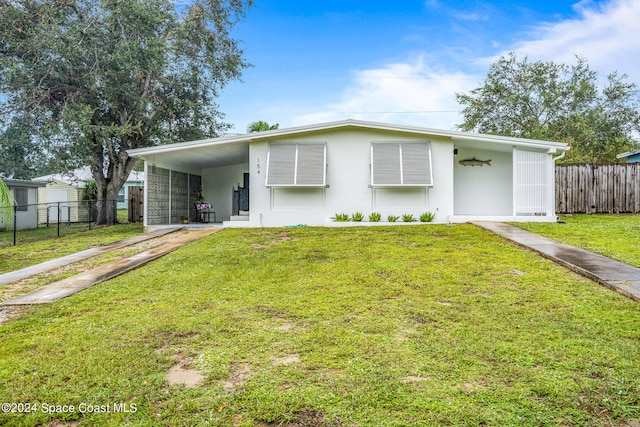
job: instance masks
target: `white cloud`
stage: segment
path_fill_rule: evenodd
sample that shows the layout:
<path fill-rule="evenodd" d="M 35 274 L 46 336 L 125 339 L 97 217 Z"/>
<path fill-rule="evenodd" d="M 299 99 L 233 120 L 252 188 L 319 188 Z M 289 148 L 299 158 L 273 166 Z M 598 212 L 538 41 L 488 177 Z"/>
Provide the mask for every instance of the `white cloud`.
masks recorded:
<path fill-rule="evenodd" d="M 462 109 L 455 99 L 455 93 L 468 92 L 480 84 L 489 65 L 510 50 L 528 56 L 533 60 L 540 59 L 575 64 L 575 55 L 585 56 L 591 68 L 599 72 L 602 78 L 613 71 L 628 74 L 631 81 L 640 84 L 640 38 L 637 34 L 636 23 L 640 21 L 640 0 L 614 0 L 598 4 L 588 0 L 583 0 L 574 5 L 578 18 L 554 23 L 543 23 L 529 32 L 526 39 L 514 44 L 494 57 L 473 59 L 469 57 L 467 64 L 481 65 L 485 72 L 478 76 L 476 67 L 472 72 L 464 70 L 457 71 L 445 70 L 428 62 L 422 57 L 412 61 L 391 63 L 376 69 L 354 71 L 350 85 L 342 92 L 339 100 L 320 108 L 312 107 L 316 112 L 293 115 L 290 125 L 300 125 L 352 118 L 357 119 L 449 129 L 462 122 L 462 118 L 457 112 Z M 436 0 L 426 0 L 425 5 L 431 7 L 440 6 Z"/>
<path fill-rule="evenodd" d="M 377 69 L 356 71 L 351 84 L 343 93 L 339 101 L 326 106 L 322 111 L 299 116 L 293 119 L 294 125 L 299 125 L 347 119 L 347 118 L 449 129 L 461 122 L 458 112 L 461 108 L 455 99 L 455 93 L 466 91 L 477 85 L 480 79 L 462 72 L 447 72 L 431 68 L 420 58 L 410 63 L 393 63 Z"/>
<path fill-rule="evenodd" d="M 607 3 L 598 5 L 588 1 L 581 1 L 573 7 L 580 14 L 578 18 L 551 24 L 543 24 L 532 32 L 531 39 L 515 44 L 510 50 L 527 55 L 532 59 L 540 59 L 568 63 L 575 63 L 575 54 L 586 58 L 593 69 L 599 71 L 603 77 L 613 71 L 629 74 L 631 81 L 640 82 L 640 38 L 638 34 L 637 26 L 640 21 L 640 3 L 636 0 L 612 0 Z"/>

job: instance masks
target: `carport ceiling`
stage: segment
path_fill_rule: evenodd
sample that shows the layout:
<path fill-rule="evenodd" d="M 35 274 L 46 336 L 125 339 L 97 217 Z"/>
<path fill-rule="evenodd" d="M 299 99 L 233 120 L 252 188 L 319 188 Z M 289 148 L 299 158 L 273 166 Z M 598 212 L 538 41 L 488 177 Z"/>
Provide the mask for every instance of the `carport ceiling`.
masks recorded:
<path fill-rule="evenodd" d="M 247 163 L 249 162 L 249 141 L 240 141 L 232 143 L 212 145 L 204 145 L 200 147 L 192 145 L 179 149 L 174 149 L 152 154 L 141 156 L 152 165 L 156 162 L 177 167 L 192 169 L 203 169 L 220 166 Z"/>

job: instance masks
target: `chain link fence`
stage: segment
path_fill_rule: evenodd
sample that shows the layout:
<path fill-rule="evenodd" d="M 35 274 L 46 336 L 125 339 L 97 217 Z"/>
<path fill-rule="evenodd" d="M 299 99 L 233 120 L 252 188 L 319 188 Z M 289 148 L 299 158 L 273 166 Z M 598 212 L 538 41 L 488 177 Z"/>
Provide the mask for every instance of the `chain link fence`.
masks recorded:
<path fill-rule="evenodd" d="M 83 200 L 81 201 L 72 201 L 17 205 L 6 208 L 0 208 L 0 214 L 5 214 L 7 209 L 12 211 L 11 220 L 7 222 L 4 215 L 0 215 L 0 247 L 4 247 L 46 239 L 59 237 L 97 228 L 95 224 L 98 212 L 96 200 Z M 116 213 L 118 223 L 129 223 L 128 209 L 117 209 L 117 200 L 100 201 L 107 204 L 107 209 L 111 209 Z"/>

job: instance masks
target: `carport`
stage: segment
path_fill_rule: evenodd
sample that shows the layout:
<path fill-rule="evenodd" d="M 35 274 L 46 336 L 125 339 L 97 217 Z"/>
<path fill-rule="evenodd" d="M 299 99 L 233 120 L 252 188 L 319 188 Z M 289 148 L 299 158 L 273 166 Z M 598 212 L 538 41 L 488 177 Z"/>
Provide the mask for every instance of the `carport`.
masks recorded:
<path fill-rule="evenodd" d="M 249 142 L 234 136 L 130 150 L 128 155 L 144 160 L 147 180 L 145 187 L 145 199 L 144 226 L 180 224 L 185 217 L 194 222 L 198 216 L 194 204 L 201 202 L 211 203 L 217 222 L 228 221 L 238 210 L 238 191 L 249 186 L 245 176 L 249 171 Z"/>

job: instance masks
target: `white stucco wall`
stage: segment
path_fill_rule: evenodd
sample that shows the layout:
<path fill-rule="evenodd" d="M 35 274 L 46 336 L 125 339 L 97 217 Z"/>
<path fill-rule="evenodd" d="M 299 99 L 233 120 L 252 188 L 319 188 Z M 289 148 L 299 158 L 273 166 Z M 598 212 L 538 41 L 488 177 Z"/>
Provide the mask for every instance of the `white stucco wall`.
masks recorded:
<path fill-rule="evenodd" d="M 454 172 L 454 215 L 499 216 L 513 215 L 513 155 L 511 151 L 507 152 L 490 151 L 472 148 L 458 148 L 458 153 L 455 157 L 453 164 Z M 476 166 L 464 166 L 459 163 L 460 161 L 473 158 L 484 161 L 491 160 L 490 165 Z"/>
<path fill-rule="evenodd" d="M 228 221 L 232 213 L 232 193 L 233 189 L 238 187 L 238 184 L 243 187 L 243 174 L 248 172 L 248 164 L 238 164 L 204 169 L 202 172 L 202 181 L 203 195 L 206 201 L 213 204 L 213 209 L 216 213 L 216 218 L 217 222 Z M 253 186 L 252 182 L 249 187 Z M 211 221 L 214 221 L 212 216 Z"/>
<path fill-rule="evenodd" d="M 342 129 L 291 138 L 275 139 L 269 142 L 327 142 L 327 188 L 270 188 L 265 185 L 269 141 L 253 142 L 250 146 L 250 226 L 276 226 L 301 224 L 314 225 L 327 225 L 336 213 L 348 213 L 362 212 L 366 217 L 373 212 L 380 212 L 385 219 L 387 215 L 412 214 L 416 217 L 427 211 L 437 212 L 437 221 L 445 221 L 453 212 L 453 189 L 452 142 L 442 139 L 428 139 L 423 136 L 359 129 Z M 372 141 L 419 141 L 431 141 L 431 148 L 434 185 L 430 188 L 370 188 L 370 145 Z"/>

